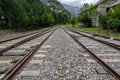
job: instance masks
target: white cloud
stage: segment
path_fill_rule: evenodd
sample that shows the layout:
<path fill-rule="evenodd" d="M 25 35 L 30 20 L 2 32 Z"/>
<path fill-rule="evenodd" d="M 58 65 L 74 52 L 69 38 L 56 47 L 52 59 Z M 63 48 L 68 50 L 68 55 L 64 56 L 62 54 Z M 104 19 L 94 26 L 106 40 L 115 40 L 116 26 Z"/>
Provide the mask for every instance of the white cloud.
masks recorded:
<path fill-rule="evenodd" d="M 63 3 L 73 6 L 80 7 L 85 3 L 93 4 L 97 2 L 98 1 L 100 0 L 57 0 L 60 1 L 62 3 Z"/>

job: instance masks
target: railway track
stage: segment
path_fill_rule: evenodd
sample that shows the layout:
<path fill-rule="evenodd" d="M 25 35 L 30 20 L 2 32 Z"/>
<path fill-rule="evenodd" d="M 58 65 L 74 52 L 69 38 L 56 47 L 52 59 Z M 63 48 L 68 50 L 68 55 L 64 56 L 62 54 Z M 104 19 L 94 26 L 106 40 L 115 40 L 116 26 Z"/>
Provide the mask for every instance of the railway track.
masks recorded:
<path fill-rule="evenodd" d="M 12 46 L 14 47 L 9 47 L 9 46 L 3 49 L 0 50 L 4 51 L 0 54 L 2 54 L 0 57 L 0 74 L 2 75 L 3 74 L 8 70 L 9 70 L 10 67 L 13 67 L 11 66 L 17 62 L 27 54 L 27 52 L 29 52 L 33 46 L 34 47 L 38 43 L 40 39 L 42 40 L 40 36 L 45 35 L 51 32 L 53 30 L 48 29 L 46 30 L 44 30 L 34 35 L 28 37 L 22 40 L 17 43 L 13 43 Z"/>
<path fill-rule="evenodd" d="M 101 39 L 107 40 L 111 42 L 111 41 L 118 41 L 119 43 L 120 39 L 112 38 L 114 37 L 105 36 L 100 34 L 96 34 L 88 32 L 82 31 L 75 29 L 71 29 L 79 32 L 82 32 L 90 35 L 98 38 L 103 38 Z M 72 28 L 67 28 L 70 29 Z M 115 42 L 113 42 L 113 43 L 114 43 Z"/>
<path fill-rule="evenodd" d="M 22 38 L 28 36 L 35 34 L 41 31 L 41 30 L 37 31 L 36 31 L 22 35 L 16 36 L 16 37 L 3 40 L 0 41 L 0 45 L 2 43 L 9 42 L 7 41 L 11 42 L 10 41 Z M 47 28 L 46 29 L 47 31 Z"/>
<path fill-rule="evenodd" d="M 119 55 L 120 51 L 120 46 L 112 43 L 106 42 L 108 41 L 103 41 L 99 39 L 97 39 L 93 37 L 86 35 L 83 33 L 81 33 L 77 31 L 70 29 L 68 30 L 74 33 L 70 34 L 67 30 L 66 33 L 67 33 L 81 46 L 90 54 L 86 56 L 89 58 L 87 59 L 91 59 L 90 56 L 103 66 L 106 70 L 114 76 L 116 80 L 120 80 L 120 72 L 118 71 L 120 67 L 120 65 L 119 67 L 120 62 L 118 58 L 120 57 Z M 103 52 L 107 49 L 107 51 L 106 51 L 107 53 Z M 98 48 L 98 49 L 95 48 L 99 47 Z M 74 35 L 77 34 L 79 35 Z M 76 37 L 77 36 L 79 37 Z M 103 44 L 100 44 L 101 43 Z M 107 45 L 104 45 L 105 44 Z M 90 47 L 91 46 L 93 47 Z"/>
<path fill-rule="evenodd" d="M 108 40 L 120 41 L 120 39 L 112 38 L 114 37 L 105 36 L 98 34 L 92 34 L 93 36 L 100 38 L 100 37 Z M 90 34 L 89 32 L 82 31 L 82 32 Z"/>
<path fill-rule="evenodd" d="M 73 30 L 74 29 L 68 29 L 72 31 L 73 31 L 73 32 L 84 36 L 99 42 L 103 43 L 112 47 L 116 49 L 120 50 L 120 41 L 112 41 L 114 40 L 110 41 L 106 41 L 104 38 L 94 37 L 90 34 L 86 33 L 88 34 L 82 32 Z"/>
<path fill-rule="evenodd" d="M 41 36 L 40 32 L 36 32 L 38 33 L 28 34 L 30 35 L 25 35 L 21 37 L 22 36 L 15 38 L 6 40 L 6 41 L 1 42 L 0 47 L 1 48 L 0 51 L 0 55 L 3 55 L 3 52 L 6 52 L 8 50 L 20 45 L 25 43 L 40 36 Z M 48 30 L 49 29 L 41 31 L 41 33 Z"/>
<path fill-rule="evenodd" d="M 52 31 L 43 41 L 38 43 L 34 46 L 26 53 L 24 57 L 19 60 L 6 72 L 5 72 L 4 76 L 3 74 L 1 79 L 6 80 L 11 80 L 17 75 L 18 71 L 22 69 L 25 64 L 32 58 L 35 53 L 47 39 L 51 36 L 54 31 Z"/>
<path fill-rule="evenodd" d="M 61 28 L 58 28 L 43 45 L 33 57 L 30 62 L 26 65 L 22 72 L 17 76 L 16 77 L 15 79 L 22 80 L 36 80 L 34 79 L 39 80 L 64 80 L 69 79 L 67 80 L 73 79 L 71 80 L 76 79 L 81 79 L 80 75 L 81 76 L 83 76 L 85 75 L 81 73 L 81 69 L 80 65 L 81 66 L 85 63 L 81 64 L 80 64 L 79 60 L 81 60 L 82 59 L 77 56 L 79 56 L 79 52 L 76 48 L 76 46 L 73 47 L 72 45 L 76 44 L 75 43 Z M 32 72 L 35 74 L 27 74 L 25 73 L 29 73 Z M 74 65 L 79 65 L 79 67 L 74 67 Z M 84 69 L 87 67 L 81 67 L 84 68 Z M 71 39 L 71 41 L 68 40 Z M 71 43 L 73 44 L 70 44 Z M 77 50 L 74 50 L 75 49 Z M 77 74 L 78 73 L 80 74 Z"/>
<path fill-rule="evenodd" d="M 120 66 L 120 62 L 119 60 L 120 56 L 120 52 L 118 48 L 113 47 L 109 45 L 95 40 L 91 38 L 87 37 L 90 34 L 86 34 L 88 35 L 84 37 L 85 33 L 79 34 L 79 32 L 74 30 L 64 28 L 56 28 L 58 29 L 47 30 L 43 30 L 40 34 L 39 32 L 37 36 L 33 35 L 32 39 L 30 38 L 31 36 L 25 39 L 26 41 L 19 45 L 17 45 L 3 52 L 1 56 L 0 57 L 0 79 L 3 80 L 119 80 L 120 78 L 120 72 L 119 70 Z M 18 41 L 19 42 L 23 40 Z M 13 43 L 16 44 L 16 43 L 17 42 Z"/>

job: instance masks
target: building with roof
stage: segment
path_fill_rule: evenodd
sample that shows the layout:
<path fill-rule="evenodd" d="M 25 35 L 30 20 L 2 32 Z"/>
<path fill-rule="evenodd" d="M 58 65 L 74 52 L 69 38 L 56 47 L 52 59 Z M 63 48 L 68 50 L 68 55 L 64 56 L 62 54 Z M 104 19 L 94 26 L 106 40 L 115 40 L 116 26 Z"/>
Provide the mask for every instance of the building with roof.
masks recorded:
<path fill-rule="evenodd" d="M 94 6 L 97 11 L 98 12 L 102 15 L 103 15 L 111 9 L 120 4 L 120 0 L 100 0 L 95 4 L 94 5 Z M 98 14 L 97 18 L 96 16 L 92 17 L 93 26 L 99 26 L 99 21 L 98 23 L 99 19 L 98 16 L 99 16 Z"/>

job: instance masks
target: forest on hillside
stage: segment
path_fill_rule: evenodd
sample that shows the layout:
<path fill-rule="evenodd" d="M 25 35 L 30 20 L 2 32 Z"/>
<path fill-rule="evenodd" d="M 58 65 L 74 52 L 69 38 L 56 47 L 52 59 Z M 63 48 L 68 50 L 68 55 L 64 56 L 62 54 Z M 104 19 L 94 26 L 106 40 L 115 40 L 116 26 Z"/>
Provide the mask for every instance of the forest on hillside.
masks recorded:
<path fill-rule="evenodd" d="M 48 0 L 48 5 L 47 5 L 43 3 L 39 0 L 0 0 L 0 29 L 17 29 L 15 30 L 20 29 L 35 29 L 43 27 L 47 27 L 57 24 L 59 24 L 67 22 L 68 19 L 70 15 L 69 12 L 67 12 L 62 6 L 62 10 L 60 9 L 56 9 L 56 6 L 54 6 L 55 4 L 58 5 L 63 6 L 56 0 Z M 57 10 L 59 11 L 56 11 Z"/>

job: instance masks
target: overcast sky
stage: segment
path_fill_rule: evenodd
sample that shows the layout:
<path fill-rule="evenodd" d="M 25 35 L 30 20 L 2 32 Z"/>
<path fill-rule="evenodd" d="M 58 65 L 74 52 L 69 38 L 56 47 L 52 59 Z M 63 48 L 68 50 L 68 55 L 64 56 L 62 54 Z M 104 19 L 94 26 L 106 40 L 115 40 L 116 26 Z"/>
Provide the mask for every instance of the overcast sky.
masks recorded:
<path fill-rule="evenodd" d="M 84 3 L 88 3 L 91 4 L 92 3 L 93 4 L 97 2 L 98 1 L 100 0 L 57 0 L 60 1 L 62 3 L 64 3 L 72 6 L 81 7 Z"/>

